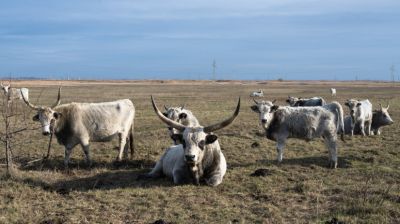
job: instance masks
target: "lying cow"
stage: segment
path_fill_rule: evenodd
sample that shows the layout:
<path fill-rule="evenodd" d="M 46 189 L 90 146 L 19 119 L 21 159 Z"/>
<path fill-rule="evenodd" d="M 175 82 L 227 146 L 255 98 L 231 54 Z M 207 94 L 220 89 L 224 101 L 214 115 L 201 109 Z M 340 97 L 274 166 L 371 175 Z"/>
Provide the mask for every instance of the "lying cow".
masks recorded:
<path fill-rule="evenodd" d="M 152 171 L 147 174 L 139 176 L 138 178 L 156 178 L 166 176 L 173 179 L 175 184 L 181 184 L 190 183 L 190 181 L 198 185 L 202 179 L 210 186 L 216 186 L 221 183 L 226 172 L 227 167 L 225 158 L 220 148 L 217 136 L 211 132 L 224 128 L 232 123 L 239 113 L 240 105 L 240 98 L 235 111 L 233 115 L 227 119 L 216 124 L 204 127 L 203 126 L 191 127 L 183 125 L 164 116 L 157 107 L 151 96 L 153 107 L 158 117 L 169 126 L 174 128 L 182 132 L 182 134 L 176 134 L 176 138 L 180 138 L 182 144 L 173 146 L 167 149 L 156 164 Z"/>
<path fill-rule="evenodd" d="M 389 105 L 385 108 L 380 105 L 380 109 L 378 110 L 373 111 L 371 129 L 372 133 L 370 134 L 380 135 L 382 131 L 380 131 L 382 127 L 390 125 L 394 123 L 388 111 L 389 107 Z M 347 134 L 351 134 L 351 125 L 352 121 L 351 116 L 346 116 L 345 119 L 345 133 Z M 358 135 L 362 134 L 361 131 L 359 124 L 354 127 L 354 135 Z"/>
<path fill-rule="evenodd" d="M 134 147 L 133 146 L 133 125 L 135 113 L 135 109 L 133 103 L 128 99 L 120 100 L 111 102 L 97 103 L 73 103 L 60 105 L 60 97 L 61 89 L 60 87 L 57 101 L 52 107 L 34 105 L 23 97 L 26 104 L 38 113 L 32 119 L 41 123 L 43 136 L 52 133 L 56 136 L 58 143 L 65 146 L 65 155 L 64 164 L 67 169 L 72 150 L 77 144 L 81 145 L 86 157 L 86 161 L 90 167 L 91 163 L 89 152 L 89 141 L 98 142 L 111 141 L 115 136 L 119 136 L 119 154 L 117 159 L 121 161 L 128 135 L 130 139 L 131 157 L 133 156 Z"/>
<path fill-rule="evenodd" d="M 15 100 L 20 100 L 24 99 L 22 97 L 23 94 L 28 100 L 29 96 L 29 89 L 25 88 L 17 89 L 19 88 L 12 88 L 10 84 L 8 85 L 3 85 L 2 81 L 1 84 L 0 84 L 4 94 L 6 97 L 8 103 L 10 103 Z"/>
<path fill-rule="evenodd" d="M 249 95 L 252 97 L 263 97 L 263 91 L 261 90 L 253 92 Z"/>
<path fill-rule="evenodd" d="M 361 133 L 364 137 L 367 133 L 367 135 L 371 135 L 372 115 L 372 105 L 368 99 L 359 101 L 361 100 L 350 99 L 345 102 L 345 105 L 349 108 L 351 119 L 351 128 L 350 133 L 352 137 L 354 134 L 354 130 L 356 126 L 359 126 Z"/>
<path fill-rule="evenodd" d="M 285 106 L 283 107 L 275 105 L 270 101 L 263 101 L 261 102 L 256 102 L 256 105 L 251 106 L 251 109 L 259 114 L 259 118 L 262 125 L 266 132 L 266 137 L 269 139 L 277 142 L 277 148 L 278 154 L 277 158 L 278 162 L 281 162 L 283 158 L 283 152 L 285 144 L 288 138 L 294 138 L 303 139 L 307 141 L 320 137 L 323 137 L 326 143 L 329 153 L 329 165 L 332 169 L 337 167 L 337 132 L 340 127 L 342 133 L 341 137 L 344 142 L 343 131 L 343 110 L 340 104 L 336 102 L 329 104 L 329 107 L 291 107 Z M 335 110 L 337 114 L 330 111 Z"/>
<path fill-rule="evenodd" d="M 185 109 L 184 106 L 178 107 L 168 107 L 164 106 L 165 110 L 165 112 L 163 112 L 163 115 L 168 118 L 183 125 L 192 127 L 199 126 L 199 123 L 197 119 L 190 110 Z M 173 140 L 175 145 L 180 143 L 176 141 L 179 139 L 174 139 L 175 134 L 182 134 L 182 132 L 178 131 L 178 130 L 171 127 L 168 127 L 169 132 L 170 136 Z"/>
<path fill-rule="evenodd" d="M 315 106 L 323 106 L 326 104 L 325 100 L 321 97 L 313 97 L 308 99 L 304 98 L 300 98 L 289 96 L 288 95 L 288 99 L 286 101 L 290 106 L 295 107 Z"/>

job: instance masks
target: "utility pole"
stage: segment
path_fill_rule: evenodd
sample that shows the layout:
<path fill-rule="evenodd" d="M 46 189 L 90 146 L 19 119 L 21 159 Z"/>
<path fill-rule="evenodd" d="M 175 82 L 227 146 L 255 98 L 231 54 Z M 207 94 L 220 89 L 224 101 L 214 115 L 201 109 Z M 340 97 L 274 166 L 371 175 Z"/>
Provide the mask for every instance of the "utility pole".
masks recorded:
<path fill-rule="evenodd" d="M 212 66 L 213 68 L 213 80 L 216 80 L 216 61 L 214 58 Z"/>
<path fill-rule="evenodd" d="M 391 74 L 391 79 L 394 84 L 395 81 L 395 73 L 396 71 L 395 66 L 393 63 L 390 68 Z"/>

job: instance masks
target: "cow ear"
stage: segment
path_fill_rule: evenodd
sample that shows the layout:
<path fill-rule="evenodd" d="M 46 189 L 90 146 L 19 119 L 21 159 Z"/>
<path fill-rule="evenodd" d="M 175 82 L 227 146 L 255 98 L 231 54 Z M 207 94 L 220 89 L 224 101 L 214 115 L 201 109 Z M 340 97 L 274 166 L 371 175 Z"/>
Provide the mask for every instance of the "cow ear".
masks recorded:
<path fill-rule="evenodd" d="M 183 135 L 181 134 L 173 134 L 171 137 L 172 139 L 178 143 L 183 143 Z"/>
<path fill-rule="evenodd" d="M 179 115 L 179 119 L 186 119 L 187 118 L 187 114 L 185 113 L 180 113 Z"/>
<path fill-rule="evenodd" d="M 206 137 L 205 142 L 205 144 L 211 144 L 215 142 L 218 138 L 216 135 L 212 134 L 208 134 Z"/>
<path fill-rule="evenodd" d="M 60 118 L 62 114 L 58 112 L 55 112 L 54 111 L 53 116 L 56 120 Z"/>
<path fill-rule="evenodd" d="M 278 105 L 273 105 L 271 108 L 271 112 L 277 111 L 276 110 L 280 107 Z"/>
<path fill-rule="evenodd" d="M 357 108 L 358 107 L 362 105 L 359 101 L 357 104 Z"/>
<path fill-rule="evenodd" d="M 288 103 L 290 103 L 290 100 L 288 99 L 285 101 Z"/>
<path fill-rule="evenodd" d="M 38 114 L 34 116 L 33 116 L 32 120 L 35 121 L 39 121 L 39 114 Z"/>
<path fill-rule="evenodd" d="M 259 113 L 259 110 L 257 105 L 254 105 L 250 107 L 254 112 Z"/>
<path fill-rule="evenodd" d="M 168 113 L 166 112 L 161 113 L 166 117 L 168 117 Z"/>
<path fill-rule="evenodd" d="M 345 102 L 345 105 L 348 106 L 349 106 L 349 102 Z"/>

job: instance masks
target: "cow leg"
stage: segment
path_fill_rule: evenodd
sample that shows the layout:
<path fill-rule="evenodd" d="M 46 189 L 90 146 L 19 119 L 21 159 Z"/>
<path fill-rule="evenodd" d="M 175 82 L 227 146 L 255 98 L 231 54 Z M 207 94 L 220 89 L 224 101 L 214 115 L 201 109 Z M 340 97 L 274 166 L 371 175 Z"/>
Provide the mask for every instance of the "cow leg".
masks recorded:
<path fill-rule="evenodd" d="M 336 139 L 333 134 L 329 136 L 326 136 L 325 138 L 325 142 L 327 149 L 328 147 L 329 161 L 329 167 L 334 169 L 337 168 L 337 146 Z"/>
<path fill-rule="evenodd" d="M 89 152 L 89 143 L 85 143 L 87 144 L 81 144 L 83 151 L 85 155 L 85 160 L 88 166 L 90 167 L 92 164 Z"/>
<path fill-rule="evenodd" d="M 277 159 L 278 163 L 281 163 L 283 159 L 283 153 L 285 145 L 285 141 L 278 141 L 277 146 L 277 154 L 278 152 Z"/>
<path fill-rule="evenodd" d="M 120 133 L 119 136 L 120 143 L 119 146 L 119 154 L 117 160 L 118 161 L 122 161 L 122 158 L 126 142 L 126 134 Z"/>
<path fill-rule="evenodd" d="M 378 128 L 376 129 L 374 134 L 376 135 L 380 135 L 381 134 L 380 129 L 381 128 Z"/>
<path fill-rule="evenodd" d="M 371 134 L 371 127 L 372 121 L 368 121 L 366 122 L 367 124 L 366 128 L 367 130 L 367 135 L 370 136 Z"/>
<path fill-rule="evenodd" d="M 73 147 L 67 147 L 66 145 L 65 149 L 65 153 L 64 164 L 64 166 L 67 171 L 69 167 L 68 166 L 70 158 L 70 156 L 72 152 Z"/>
<path fill-rule="evenodd" d="M 362 136 L 366 136 L 365 129 L 365 122 L 363 121 L 364 122 L 360 122 L 360 128 Z"/>

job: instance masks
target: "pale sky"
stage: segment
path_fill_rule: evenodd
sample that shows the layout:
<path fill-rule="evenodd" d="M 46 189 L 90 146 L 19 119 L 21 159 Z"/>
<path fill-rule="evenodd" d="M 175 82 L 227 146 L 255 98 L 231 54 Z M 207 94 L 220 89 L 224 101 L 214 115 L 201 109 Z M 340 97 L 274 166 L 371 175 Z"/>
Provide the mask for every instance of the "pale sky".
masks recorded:
<path fill-rule="evenodd" d="M 396 80 L 400 71 L 400 1 L 396 0 L 323 0 L 282 0 L 270 1 L 252 0 L 242 1 L 179 0 L 113 1 L 99 0 L 37 1 L 10 1 L 0 0 L 0 77 L 11 77 L 33 76 L 47 78 L 118 79 L 212 79 L 212 66 L 214 58 L 217 64 L 216 73 L 217 79 L 327 79 L 348 80 L 355 79 L 390 80 L 390 65 L 396 66 Z"/>

